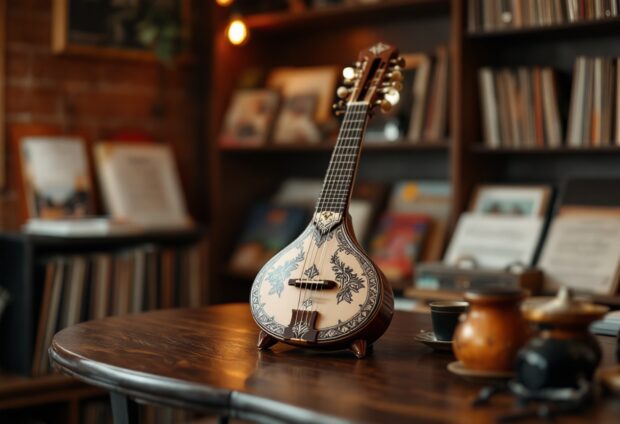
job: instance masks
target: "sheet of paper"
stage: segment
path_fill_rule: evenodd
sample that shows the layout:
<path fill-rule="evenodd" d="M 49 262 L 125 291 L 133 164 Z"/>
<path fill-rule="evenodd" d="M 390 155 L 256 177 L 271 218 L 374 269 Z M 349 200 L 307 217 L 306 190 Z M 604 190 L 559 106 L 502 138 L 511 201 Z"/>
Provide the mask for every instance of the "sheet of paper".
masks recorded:
<path fill-rule="evenodd" d="M 106 200 L 113 217 L 118 220 L 131 222 L 147 228 L 158 228 L 184 226 L 188 224 L 189 219 L 187 214 L 180 184 L 170 149 L 164 145 L 139 145 L 104 143 L 97 146 L 98 165 Z"/>
<path fill-rule="evenodd" d="M 531 265 L 540 236 L 543 223 L 543 219 L 539 217 L 508 216 L 483 215 L 471 213 L 463 213 L 460 218 L 444 260 L 448 264 L 453 265 L 463 258 L 473 259 L 479 267 L 500 269 L 512 264 L 519 263 L 525 265 Z"/>
<path fill-rule="evenodd" d="M 561 286 L 567 286 L 579 291 L 600 294 L 613 294 L 616 290 L 620 260 L 620 216 L 611 216 L 575 214 L 567 214 L 556 217 L 552 224 L 538 266 L 545 272 L 545 289 L 555 289 Z"/>

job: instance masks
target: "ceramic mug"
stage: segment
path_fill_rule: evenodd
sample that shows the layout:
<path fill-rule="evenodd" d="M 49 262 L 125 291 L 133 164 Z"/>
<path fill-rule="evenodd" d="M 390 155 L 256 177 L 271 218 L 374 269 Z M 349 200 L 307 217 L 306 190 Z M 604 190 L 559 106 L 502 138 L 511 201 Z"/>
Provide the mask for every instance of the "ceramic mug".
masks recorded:
<path fill-rule="evenodd" d="M 453 338 L 454 332 L 459 322 L 459 318 L 467 309 L 469 305 L 467 302 L 461 301 L 437 301 L 429 304 L 431 311 L 431 315 L 433 331 L 436 339 L 442 341 L 451 341 Z"/>

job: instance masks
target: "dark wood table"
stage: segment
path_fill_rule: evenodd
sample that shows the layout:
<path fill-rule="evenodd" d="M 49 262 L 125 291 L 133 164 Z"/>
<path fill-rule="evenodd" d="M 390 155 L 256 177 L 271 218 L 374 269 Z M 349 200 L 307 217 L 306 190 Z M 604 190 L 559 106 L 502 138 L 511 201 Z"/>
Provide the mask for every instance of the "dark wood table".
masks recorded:
<path fill-rule="evenodd" d="M 116 422 L 131 422 L 135 417 L 135 400 L 211 412 L 225 418 L 230 417 L 262 422 L 467 422 L 488 422 L 513 410 L 515 401 L 507 395 L 499 395 L 487 406 L 473 408 L 471 402 L 483 385 L 454 376 L 446 370 L 446 365 L 455 359 L 448 353 L 437 353 L 414 341 L 414 335 L 422 329 L 430 329 L 430 317 L 423 314 L 397 312 L 388 331 L 376 344 L 372 355 L 359 361 L 347 352 L 311 352 L 279 344 L 271 351 L 257 351 L 255 346 L 258 332 L 245 303 L 193 309 L 165 310 L 87 322 L 66 329 L 56 334 L 49 352 L 57 368 L 86 382 L 110 391 Z M 605 398 L 580 414 L 565 418 L 570 422 L 620 422 L 620 399 Z M 614 364 L 614 338 L 601 338 L 604 354 L 604 365 Z"/>

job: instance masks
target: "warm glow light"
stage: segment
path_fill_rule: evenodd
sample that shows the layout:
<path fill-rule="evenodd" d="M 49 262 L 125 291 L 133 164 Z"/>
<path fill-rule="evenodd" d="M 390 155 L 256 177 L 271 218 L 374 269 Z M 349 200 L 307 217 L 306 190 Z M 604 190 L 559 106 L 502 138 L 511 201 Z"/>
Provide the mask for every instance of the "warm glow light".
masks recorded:
<path fill-rule="evenodd" d="M 230 5 L 233 1 L 234 0 L 216 0 L 216 3 L 221 6 L 225 7 Z"/>
<path fill-rule="evenodd" d="M 234 45 L 240 45 L 247 41 L 248 35 L 248 31 L 246 26 L 244 22 L 240 19 L 236 18 L 231 21 L 226 31 L 229 42 Z"/>

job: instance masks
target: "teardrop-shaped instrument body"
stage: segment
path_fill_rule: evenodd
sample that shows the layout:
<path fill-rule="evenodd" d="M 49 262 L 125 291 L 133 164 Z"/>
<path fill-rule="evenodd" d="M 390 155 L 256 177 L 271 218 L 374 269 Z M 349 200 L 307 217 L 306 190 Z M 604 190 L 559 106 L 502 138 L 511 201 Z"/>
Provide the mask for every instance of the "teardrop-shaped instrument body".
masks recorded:
<path fill-rule="evenodd" d="M 342 222 L 323 235 L 312 222 L 297 239 L 272 258 L 260 271 L 254 281 L 251 292 L 251 307 L 253 316 L 261 329 L 273 342 L 278 341 L 300 346 L 333 349 L 352 348 L 359 357 L 365 355 L 365 347 L 370 345 L 388 328 L 393 312 L 393 293 L 385 277 L 363 250 L 355 238 L 348 215 Z M 356 351 L 360 344 L 364 345 L 361 352 Z"/>

